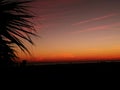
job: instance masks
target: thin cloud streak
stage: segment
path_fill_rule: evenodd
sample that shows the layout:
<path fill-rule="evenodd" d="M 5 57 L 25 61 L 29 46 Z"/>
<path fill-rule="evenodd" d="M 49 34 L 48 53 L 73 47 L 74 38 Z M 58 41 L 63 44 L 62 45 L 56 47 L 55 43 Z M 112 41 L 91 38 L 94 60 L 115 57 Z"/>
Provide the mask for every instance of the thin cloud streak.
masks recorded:
<path fill-rule="evenodd" d="M 88 23 L 94 21 L 102 20 L 110 17 L 118 15 L 117 13 L 112 13 L 114 14 L 110 14 L 103 16 L 99 17 L 86 20 L 78 22 L 79 23 L 72 24 L 74 25 L 78 25 Z"/>
<path fill-rule="evenodd" d="M 120 22 L 112 24 L 111 24 L 99 26 L 95 27 L 89 28 L 82 30 L 71 32 L 72 33 L 79 33 L 91 31 L 95 31 L 102 30 L 106 30 L 112 27 L 116 26 L 120 26 Z"/>

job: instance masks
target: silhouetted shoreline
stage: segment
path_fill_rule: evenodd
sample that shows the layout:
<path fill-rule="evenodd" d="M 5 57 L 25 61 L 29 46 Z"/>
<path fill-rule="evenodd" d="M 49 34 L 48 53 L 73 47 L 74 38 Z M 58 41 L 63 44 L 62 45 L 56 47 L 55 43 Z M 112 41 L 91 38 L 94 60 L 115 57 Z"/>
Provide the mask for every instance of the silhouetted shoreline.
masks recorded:
<path fill-rule="evenodd" d="M 117 59 L 117 61 L 101 62 L 97 62 L 83 63 L 64 63 L 48 64 L 49 63 L 36 65 L 34 64 L 30 64 L 25 66 L 24 64 L 24 66 L 20 66 L 5 68 L 0 68 L 0 74 L 2 80 L 6 79 L 8 82 L 9 78 L 10 80 L 16 79 L 14 80 L 37 80 L 39 81 L 44 80 L 42 81 L 47 80 L 58 80 L 75 79 L 81 79 L 82 77 L 86 77 L 87 79 L 88 75 L 90 78 L 90 76 L 94 77 L 95 75 L 95 77 L 100 75 L 105 76 L 105 74 L 109 75 L 113 74 L 116 75 L 114 74 L 119 74 L 120 70 L 120 63 Z M 9 74 L 9 77 L 8 76 Z"/>
<path fill-rule="evenodd" d="M 14 69 L 17 68 L 18 69 L 22 69 L 23 70 L 27 68 L 28 69 L 32 69 L 30 70 L 34 69 L 38 70 L 36 69 L 42 69 L 46 68 L 50 69 L 50 67 L 58 69 L 56 68 L 64 68 L 62 69 L 66 68 L 70 67 L 68 68 L 72 68 L 76 67 L 76 69 L 83 68 L 94 69 L 92 67 L 96 68 L 100 68 L 103 69 L 100 67 L 104 67 L 104 68 L 113 66 L 113 68 L 116 67 L 118 67 L 119 69 L 120 65 L 120 60 L 106 60 L 104 61 L 102 60 L 100 61 L 101 60 L 97 61 L 92 60 L 94 61 L 78 61 L 72 62 L 74 61 L 70 62 L 71 61 L 67 62 L 28 62 L 26 61 L 15 65 L 10 67 L 0 67 L 1 68 L 12 69 L 10 68 Z"/>
<path fill-rule="evenodd" d="M 61 60 L 57 60 L 59 61 L 55 60 L 57 61 L 51 60 L 51 62 L 39 62 L 41 61 L 37 62 L 27 62 L 27 65 L 36 65 L 34 66 L 39 65 L 61 65 L 66 64 L 64 65 L 71 64 L 92 64 L 105 63 L 120 63 L 120 60 L 119 59 L 111 60 L 102 60 L 98 59 L 100 60 L 70 60 L 68 61 L 64 60 L 66 61 Z M 33 59 L 33 61 L 34 61 L 34 60 Z"/>

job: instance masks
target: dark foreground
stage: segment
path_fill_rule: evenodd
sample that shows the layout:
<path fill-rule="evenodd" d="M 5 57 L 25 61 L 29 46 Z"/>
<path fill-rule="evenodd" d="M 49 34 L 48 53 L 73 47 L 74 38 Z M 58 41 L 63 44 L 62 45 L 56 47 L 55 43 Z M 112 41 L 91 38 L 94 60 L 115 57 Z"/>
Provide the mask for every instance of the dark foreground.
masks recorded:
<path fill-rule="evenodd" d="M 119 73 L 120 71 L 120 62 L 100 62 L 98 63 L 71 63 L 61 64 L 57 63 L 59 64 L 55 63 L 57 64 L 36 65 L 32 65 L 17 67 L 2 68 L 2 66 L 0 69 L 1 75 L 9 75 L 7 74 L 11 75 L 14 74 L 14 76 L 36 76 L 49 78 L 50 77 L 67 77 L 71 76 L 76 77 L 80 75 L 80 76 L 85 74 L 89 74 L 90 75 L 94 73 L 94 74 L 98 74 L 113 73 L 113 72 L 115 73 Z"/>
<path fill-rule="evenodd" d="M 120 73 L 120 62 L 101 62 L 97 63 L 78 63 L 60 64 L 42 65 L 34 65 L 17 67 L 5 68 L 0 68 L 0 83 L 2 83 L 0 86 L 5 85 L 6 85 L 6 88 L 8 88 L 7 85 L 16 86 L 17 86 L 17 88 L 23 87 L 22 88 L 26 87 L 29 88 L 33 87 L 34 88 L 51 88 L 47 85 L 49 85 L 53 88 L 54 87 L 55 89 L 56 85 L 56 84 L 60 86 L 56 88 L 59 88 L 63 86 L 61 85 L 64 85 L 68 84 L 68 85 L 68 87 L 70 87 L 74 84 L 78 84 L 79 88 L 81 88 L 81 83 L 85 85 L 88 84 L 86 85 L 92 84 L 94 88 L 95 84 L 97 84 L 99 88 L 104 82 L 106 87 L 107 82 L 108 83 L 116 83 L 110 80 L 118 80 L 119 83 Z M 68 83 L 72 83 L 70 84 L 69 85 Z M 37 89 L 32 89 L 35 90 Z M 46 86 L 43 86 L 44 85 Z M 110 88 L 110 85 L 109 86 Z"/>
<path fill-rule="evenodd" d="M 96 83 L 97 84 L 96 82 L 102 82 L 106 81 L 111 83 L 111 80 L 114 79 L 119 81 L 120 75 L 120 62 L 100 62 L 98 63 L 72 63 L 60 64 L 42 65 L 34 65 L 26 66 L 16 67 L 4 68 L 0 68 L 0 82 L 1 82 L 5 85 L 13 84 L 17 84 L 18 86 L 23 85 L 27 86 L 26 85 L 28 84 L 27 88 L 28 87 L 30 87 L 34 85 L 38 85 L 39 88 L 42 88 L 39 86 L 43 86 L 39 83 L 41 83 L 45 85 L 47 84 L 48 85 L 53 83 L 54 81 L 54 84 L 60 83 L 60 88 L 61 86 L 64 82 L 66 86 L 67 83 L 84 83 L 86 86 L 86 83 L 89 84 L 92 82 Z"/>

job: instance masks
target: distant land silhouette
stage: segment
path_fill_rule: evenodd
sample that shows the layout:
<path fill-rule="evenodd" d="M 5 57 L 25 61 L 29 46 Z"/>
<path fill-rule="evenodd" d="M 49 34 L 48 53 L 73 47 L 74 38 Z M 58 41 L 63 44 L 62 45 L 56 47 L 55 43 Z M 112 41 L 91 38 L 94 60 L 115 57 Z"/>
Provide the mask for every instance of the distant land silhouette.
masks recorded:
<path fill-rule="evenodd" d="M 16 73 L 16 72 L 20 74 L 34 74 L 45 75 L 47 73 L 48 75 L 52 73 L 52 74 L 56 74 L 59 73 L 63 74 L 66 73 L 64 74 L 74 73 L 78 74 L 80 72 L 100 72 L 98 73 L 103 72 L 116 72 L 120 71 L 120 60 L 117 60 L 113 61 L 100 61 L 102 62 L 98 61 L 100 62 L 95 61 L 85 62 L 64 62 L 48 63 L 42 63 L 38 62 L 34 63 L 30 63 L 26 64 L 26 60 L 24 63 L 24 60 L 20 66 L 11 67 L 7 68 L 2 69 L 4 68 L 0 68 L 1 72 L 4 71 L 2 72 L 7 72 L 13 74 L 11 73 Z M 24 65 L 25 64 L 27 65 Z"/>
<path fill-rule="evenodd" d="M 51 82 L 52 81 L 56 80 L 59 81 L 72 80 L 76 80 L 81 81 L 83 79 L 88 79 L 86 80 L 92 79 L 96 77 L 97 77 L 97 81 L 99 78 L 101 81 L 101 75 L 106 78 L 111 75 L 114 74 L 114 75 L 118 74 L 119 76 L 120 70 L 120 61 L 116 60 L 117 61 L 113 61 L 103 62 L 105 61 L 99 62 L 71 62 L 47 63 L 29 63 L 26 65 L 22 65 L 14 67 L 8 67 L 10 68 L 4 67 L 6 68 L 0 68 L 0 79 L 4 81 L 7 80 L 12 81 L 14 80 L 18 82 L 20 81 L 25 81 L 29 83 L 36 83 L 42 82 L 46 81 L 46 80 Z M 110 77 L 109 79 L 111 79 Z M 22 82 L 24 83 L 26 82 Z M 32 82 L 31 81 L 32 79 Z M 36 82 L 37 81 L 39 82 Z"/>

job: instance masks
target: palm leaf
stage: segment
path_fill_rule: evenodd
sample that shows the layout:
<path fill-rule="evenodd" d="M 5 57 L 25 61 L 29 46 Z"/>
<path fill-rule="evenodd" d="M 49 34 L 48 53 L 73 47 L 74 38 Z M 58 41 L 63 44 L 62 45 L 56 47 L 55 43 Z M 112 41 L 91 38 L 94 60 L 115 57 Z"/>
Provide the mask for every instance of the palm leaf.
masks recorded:
<path fill-rule="evenodd" d="M 8 2 L 6 1 L 5 3 L 5 0 L 1 0 L 0 3 L 0 35 L 2 35 L 7 39 L 18 46 L 23 52 L 27 52 L 30 53 L 26 46 L 24 45 L 24 41 L 22 40 L 25 40 L 30 43 L 33 44 L 34 44 L 31 38 L 30 39 L 31 35 L 36 36 L 38 36 L 34 33 L 32 33 L 36 30 L 35 29 L 32 22 L 28 19 L 35 17 L 32 15 L 28 12 L 27 12 L 28 10 L 26 5 L 25 7 L 25 3 L 28 3 L 32 1 L 27 1 L 17 2 L 19 1 L 12 2 Z"/>

